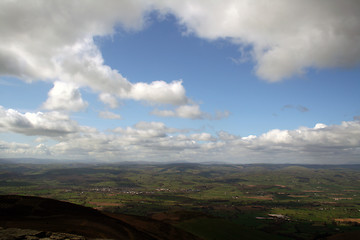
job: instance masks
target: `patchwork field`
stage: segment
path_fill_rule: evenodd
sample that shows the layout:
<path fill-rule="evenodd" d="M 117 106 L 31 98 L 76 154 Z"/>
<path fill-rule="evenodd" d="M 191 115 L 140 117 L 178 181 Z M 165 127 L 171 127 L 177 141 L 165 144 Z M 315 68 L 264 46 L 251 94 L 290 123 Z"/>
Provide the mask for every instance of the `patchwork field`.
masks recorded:
<path fill-rule="evenodd" d="M 87 165 L 82 164 L 64 165 L 19 164 L 4 163 L 0 165 L 0 195 L 26 195 L 52 198 L 98 209 L 109 214 L 126 214 L 140 216 L 170 224 L 204 239 L 264 239 L 336 239 L 351 232 L 352 236 L 359 236 L 360 202 L 360 165 L 330 166 L 306 165 L 299 166 L 291 165 L 234 165 L 178 164 L 145 164 Z"/>

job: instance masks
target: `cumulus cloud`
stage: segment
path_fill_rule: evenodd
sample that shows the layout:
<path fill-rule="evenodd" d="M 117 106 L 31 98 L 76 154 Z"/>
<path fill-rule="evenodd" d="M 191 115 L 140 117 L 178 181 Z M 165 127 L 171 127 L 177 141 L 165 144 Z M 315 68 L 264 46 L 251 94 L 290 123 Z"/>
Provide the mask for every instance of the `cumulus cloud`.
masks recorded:
<path fill-rule="evenodd" d="M 199 119 L 203 118 L 203 114 L 204 115 L 201 111 L 199 106 L 197 105 L 185 105 L 178 107 L 176 110 L 176 116 L 178 116 L 182 118 Z"/>
<path fill-rule="evenodd" d="M 120 155 L 122 160 L 131 160 L 130 156 L 137 160 L 168 161 L 218 161 L 248 163 L 254 162 L 273 163 L 353 163 L 357 162 L 360 151 L 360 122 L 344 122 L 339 125 L 327 126 L 323 124 L 318 124 L 313 128 L 301 127 L 294 130 L 271 130 L 259 136 L 240 137 L 224 132 L 220 132 L 215 136 L 205 132 L 189 134 L 183 133 L 181 129 L 171 128 L 160 122 L 141 122 L 131 127 L 114 129 L 114 135 L 94 134 L 80 136 L 83 152 L 90 151 L 95 155 L 106 152 L 107 156 L 115 153 L 112 159 L 116 161 Z M 73 148 L 77 149 L 80 143 L 72 141 L 59 144 L 69 150 Z M 86 144 L 87 140 L 91 143 Z"/>
<path fill-rule="evenodd" d="M 70 119 L 67 115 L 57 112 L 49 112 L 45 113 L 41 112 L 33 113 L 29 112 L 25 113 L 21 113 L 16 110 L 12 109 L 6 109 L 0 106 L 0 131 L 5 132 L 12 132 L 19 133 L 30 136 L 46 136 L 55 137 L 62 136 L 80 131 L 82 128 L 74 121 Z"/>
<path fill-rule="evenodd" d="M 189 101 L 185 95 L 185 90 L 182 85 L 182 81 L 174 81 L 170 83 L 167 83 L 163 81 L 155 81 L 149 84 L 145 83 L 139 83 L 133 84 L 130 90 L 126 95 L 130 98 L 138 100 L 143 100 L 155 103 L 169 104 L 178 105 L 185 104 Z"/>
<path fill-rule="evenodd" d="M 182 104 L 188 102 L 181 81 L 176 81 L 169 83 L 162 81 L 157 81 L 150 83 L 132 83 L 118 72 L 105 64 L 101 54 L 92 37 L 110 35 L 114 33 L 114 27 L 118 26 L 126 30 L 141 30 L 144 24 L 146 15 L 152 8 L 148 2 L 140 0 L 130 1 L 109 1 L 105 3 L 82 1 L 39 1 L 35 4 L 31 1 L 24 2 L 20 1 L 6 1 L 0 3 L 0 29 L 2 33 L 0 37 L 2 44 L 0 48 L 0 74 L 19 78 L 30 82 L 38 80 L 49 81 L 57 81 L 44 107 L 51 109 L 64 108 L 58 104 L 58 96 L 53 96 L 61 87 L 60 82 L 74 83 L 77 87 L 88 87 L 100 94 L 100 99 L 112 107 L 116 106 L 115 97 L 126 99 L 132 99 L 151 102 L 149 103 Z M 79 101 L 72 107 L 76 109 L 83 106 L 78 97 L 72 98 L 68 96 L 68 100 Z"/>
<path fill-rule="evenodd" d="M 21 1 L 3 1 L 1 3 L 1 20 L 0 28 L 2 32 L 1 38 L 2 46 L 0 53 L 0 62 L 6 65 L 1 64 L 1 73 L 31 80 L 53 78 L 56 73 L 56 58 L 59 53 L 67 48 L 80 47 L 75 43 L 82 43 L 86 38 L 97 36 L 112 34 L 114 24 L 120 23 L 123 28 L 128 29 L 141 29 L 143 22 L 142 14 L 147 5 L 138 1 L 110 1 L 106 4 L 96 2 L 72 1 L 68 2 L 60 1 L 37 1 L 35 5 L 32 1 L 23 2 Z"/>
<path fill-rule="evenodd" d="M 161 0 L 145 1 L 141 0 L 115 1 L 108 0 L 105 4 L 94 1 L 37 1 L 37 5 L 30 1 L 4 1 L 0 3 L 1 14 L 0 19 L 1 40 L 0 55 L 0 74 L 17 77 L 27 81 L 44 80 L 58 80 L 64 82 L 74 82 L 80 87 L 89 87 L 97 92 L 111 96 L 111 100 L 101 95 L 100 99 L 115 108 L 114 97 L 169 104 L 184 105 L 189 103 L 180 80 L 169 83 L 161 81 L 132 83 L 116 70 L 105 65 L 100 51 L 93 41 L 93 37 L 115 34 L 115 27 L 131 31 L 139 31 L 144 27 L 148 14 L 154 10 L 163 15 L 173 14 L 188 33 L 207 39 L 226 39 L 238 45 L 243 55 L 250 56 L 256 63 L 255 69 L 258 76 L 269 81 L 278 81 L 296 74 L 302 74 L 309 68 L 323 68 L 349 66 L 359 63 L 360 57 L 360 18 L 359 14 L 360 6 L 357 0 L 333 1 L 288 1 L 284 0 L 264 1 L 233 0 L 217 1 L 167 1 Z M 245 49 L 250 49 L 248 53 L 243 53 Z"/>
<path fill-rule="evenodd" d="M 249 149 L 261 151 L 263 154 L 270 153 L 274 155 L 269 155 L 269 159 L 279 155 L 280 157 L 287 156 L 290 163 L 294 158 L 297 162 L 301 162 L 302 158 L 307 163 L 310 161 L 322 163 L 329 163 L 356 162 L 356 157 L 359 153 L 360 145 L 360 124 L 357 122 L 344 122 L 340 125 L 327 126 L 320 123 L 316 124 L 314 128 L 301 127 L 295 130 L 284 130 L 274 129 L 257 137 L 254 136 L 251 138 L 246 139 L 241 143 Z M 340 156 L 347 156 L 344 158 L 336 159 Z"/>
<path fill-rule="evenodd" d="M 54 82 L 54 87 L 50 90 L 48 94 L 48 98 L 44 104 L 43 103 L 43 108 L 48 110 L 67 111 L 79 111 L 85 109 L 89 104 L 83 100 L 79 91 L 75 84 L 67 82 L 68 83 L 56 81 L 58 82 Z"/>
<path fill-rule="evenodd" d="M 99 112 L 99 117 L 106 119 L 121 119 L 121 116 L 118 114 L 112 113 L 114 112 L 106 111 L 103 111 Z"/>
<path fill-rule="evenodd" d="M 2 156 L 7 157 L 28 157 L 38 157 L 51 156 L 51 152 L 49 150 L 44 144 L 40 144 L 36 146 L 35 147 L 28 144 L 19 143 L 11 142 L 11 143 L 3 141 L 0 141 L 0 150 L 2 154 Z"/>
<path fill-rule="evenodd" d="M 99 99 L 104 103 L 106 104 L 111 108 L 117 108 L 118 106 L 118 102 L 116 98 L 112 95 L 108 93 L 103 93 L 99 95 Z"/>
<path fill-rule="evenodd" d="M 180 106 L 173 111 L 174 110 L 160 110 L 156 109 L 151 112 L 151 114 L 164 117 L 176 117 L 180 118 L 197 119 L 202 119 L 204 118 L 206 114 L 201 111 L 199 105 L 183 105 L 181 106 Z"/>
<path fill-rule="evenodd" d="M 124 136 L 128 136 L 131 138 L 135 137 L 146 138 L 146 139 L 156 137 L 166 137 L 168 133 L 178 132 L 177 131 L 177 130 L 173 128 L 168 128 L 164 123 L 160 122 L 139 122 L 132 127 L 122 128 L 120 127 L 113 130 L 114 133 L 122 134 Z"/>
<path fill-rule="evenodd" d="M 37 142 L 37 148 L 31 151 L 31 145 L 15 143 L 0 142 L 0 151 L 8 156 L 25 156 L 32 151 L 32 156 L 43 157 L 50 154 L 52 158 L 87 159 L 96 159 L 100 161 L 148 161 L 220 161 L 236 163 L 311 163 L 324 164 L 357 163 L 360 152 L 360 121 L 343 122 L 338 125 L 326 125 L 318 122 L 313 128 L 303 127 L 292 130 L 286 130 L 274 129 L 258 136 L 253 135 L 242 137 L 222 131 L 214 135 L 207 132 L 197 132 L 169 127 L 161 122 L 140 122 L 130 127 L 118 127 L 107 133 L 99 132 L 88 127 L 75 125 L 71 131 L 62 125 L 56 126 L 57 131 L 53 130 L 55 126 L 49 126 L 48 119 L 40 114 L 35 115 L 37 119 L 44 119 L 41 125 L 30 121 L 28 116 L 7 110 L 13 115 L 12 120 L 1 118 L 0 127 L 1 131 L 10 131 L 30 135 L 41 135 L 55 139 L 57 143 L 50 145 Z M 4 108 L 0 114 L 4 115 Z"/>
<path fill-rule="evenodd" d="M 153 110 L 155 115 L 193 119 L 213 119 L 227 117 L 229 112 L 220 112 L 212 116 L 201 111 L 199 106 L 189 100 L 181 80 L 169 82 L 161 81 L 149 82 L 150 78 L 134 84 L 117 70 L 106 65 L 99 49 L 94 42 L 94 37 L 112 35 L 117 28 L 127 31 L 140 31 L 146 24 L 146 18 L 150 12 L 156 11 L 160 14 L 174 14 L 186 34 L 193 34 L 201 38 L 212 40 L 225 39 L 239 46 L 240 54 L 254 61 L 256 75 L 272 83 L 298 74 L 304 74 L 308 68 L 324 68 L 348 66 L 360 63 L 360 5 L 357 0 L 330 1 L 310 0 L 295 1 L 279 0 L 240 1 L 232 0 L 217 1 L 199 0 L 166 1 L 162 0 L 86 1 L 38 0 L 35 5 L 33 1 L 0 1 L 0 75 L 16 77 L 29 82 L 38 80 L 55 82 L 43 107 L 51 112 L 22 113 L 16 110 L 0 107 L 0 131 L 18 133 L 30 136 L 41 136 L 54 139 L 57 143 L 49 145 L 39 142 L 35 147 L 28 144 L 0 142 L 0 150 L 8 155 L 39 156 L 50 154 L 54 157 L 110 159 L 114 161 L 121 160 L 190 160 L 203 161 L 224 159 L 233 162 L 294 162 L 337 163 L 358 161 L 360 153 L 360 123 L 357 119 L 337 125 L 316 124 L 314 128 L 303 127 L 295 130 L 285 130 L 273 129 L 259 136 L 240 137 L 223 131 L 214 136 L 209 133 L 191 133 L 170 127 L 158 122 L 141 122 L 131 127 L 116 128 L 110 133 L 106 134 L 89 127 L 81 126 L 62 111 L 80 111 L 88 105 L 82 98 L 79 89 L 87 87 L 99 95 L 99 99 L 111 108 L 117 108 L 119 99 L 130 99 L 157 104 L 173 104 L 174 110 Z M 306 106 L 290 106 L 305 112 Z M 108 112 L 103 112 L 103 116 L 115 116 Z"/>
<path fill-rule="evenodd" d="M 360 3 L 356 0 L 337 1 L 333 0 L 328 1 L 310 0 L 294 1 L 280 0 L 268 1 L 264 0 L 254 1 L 249 0 L 201 1 L 186 0 L 182 1 L 172 1 L 160 0 L 156 3 L 165 15 L 168 11 L 176 16 L 185 28 L 188 35 L 192 33 L 200 37 L 212 40 L 221 39 L 227 39 L 240 46 L 240 50 L 244 50 L 244 46 L 251 48 L 250 54 L 241 54 L 248 57 L 250 55 L 256 63 L 255 69 L 257 76 L 271 82 L 275 82 L 294 75 L 303 74 L 309 68 L 326 68 L 352 66 L 360 62 L 360 24 L 360 17 L 358 13 L 360 9 Z"/>
<path fill-rule="evenodd" d="M 190 135 L 190 137 L 192 140 L 201 141 L 216 141 L 216 137 L 215 139 L 211 134 L 207 133 L 196 133 L 198 134 L 194 134 Z"/>

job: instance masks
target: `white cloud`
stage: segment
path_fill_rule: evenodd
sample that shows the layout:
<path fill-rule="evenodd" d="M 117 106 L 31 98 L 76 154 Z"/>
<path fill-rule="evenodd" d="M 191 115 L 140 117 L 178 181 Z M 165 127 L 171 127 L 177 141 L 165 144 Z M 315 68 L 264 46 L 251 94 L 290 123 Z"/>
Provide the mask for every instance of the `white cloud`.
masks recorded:
<path fill-rule="evenodd" d="M 68 116 L 58 112 L 49 112 L 45 113 L 41 112 L 33 113 L 28 112 L 24 114 L 12 109 L 5 109 L 0 105 L 0 131 L 5 132 L 12 132 L 19 133 L 30 136 L 47 136 L 54 137 L 63 136 L 80 131 L 82 129 L 75 121 L 71 120 Z"/>
<path fill-rule="evenodd" d="M 28 144 L 18 143 L 13 142 L 9 143 L 4 141 L 0 141 L 0 151 L 3 157 L 23 157 L 25 156 L 26 158 L 33 157 L 37 158 L 35 157 L 51 156 L 51 152 L 49 150 L 45 145 L 41 144 L 38 145 L 34 147 Z"/>
<path fill-rule="evenodd" d="M 106 104 L 111 108 L 116 108 L 118 107 L 118 103 L 117 98 L 112 95 L 107 93 L 103 93 L 99 95 L 99 99 L 104 103 Z"/>
<path fill-rule="evenodd" d="M 257 64 L 255 68 L 256 73 L 259 77 L 272 82 L 306 72 L 307 68 L 327 68 L 349 66 L 359 63 L 360 59 L 360 17 L 359 13 L 360 9 L 359 1 L 355 0 L 336 1 L 306 0 L 293 1 L 283 0 L 275 0 L 271 1 L 263 0 L 254 1 L 250 0 L 198 1 L 186 0 L 174 1 L 158 0 L 157 7 L 161 9 L 164 14 L 171 11 L 179 20 L 180 24 L 186 27 L 187 33 L 193 33 L 199 37 L 212 40 L 217 39 L 229 39 L 234 43 L 239 45 L 242 51 L 245 45 L 252 48 L 250 54 L 241 54 L 246 56 L 250 55 Z"/>
<path fill-rule="evenodd" d="M 141 29 L 143 24 L 143 13 L 147 7 L 147 5 L 138 1 L 109 1 L 105 4 L 99 2 L 83 1 L 54 1 L 36 1 L 35 5 L 33 1 L 1 1 L 0 6 L 2 10 L 0 28 L 2 33 L 0 37 L 2 44 L 0 51 L 0 62 L 6 64 L 1 64 L 0 73 L 6 75 L 10 75 L 30 80 L 45 79 L 56 77 L 56 57 L 64 48 L 73 46 L 87 38 L 99 35 L 113 34 L 113 25 L 119 22 L 124 29 Z"/>
<path fill-rule="evenodd" d="M 133 139 L 140 140 L 144 138 L 149 139 L 147 138 L 160 137 L 166 137 L 168 133 L 176 132 L 177 130 L 172 128 L 168 128 L 164 123 L 160 122 L 140 122 L 136 124 L 135 123 L 134 127 L 120 128 L 121 127 L 114 129 L 114 133 L 118 133 Z M 139 138 L 141 139 L 136 139 Z"/>
<path fill-rule="evenodd" d="M 176 113 L 174 111 L 170 110 L 161 110 L 155 109 L 150 113 L 153 115 L 164 117 L 175 117 L 176 115 Z"/>
<path fill-rule="evenodd" d="M 99 117 L 106 119 L 121 119 L 121 116 L 118 114 L 113 113 L 113 112 L 106 111 L 103 111 L 99 112 Z"/>
<path fill-rule="evenodd" d="M 142 29 L 145 21 L 145 15 L 152 9 L 148 1 L 137 0 L 121 1 L 109 1 L 105 3 L 86 1 L 37 1 L 35 5 L 33 1 L 6 1 L 0 3 L 1 14 L 0 19 L 1 42 L 0 51 L 0 75 L 13 76 L 28 81 L 40 80 L 73 83 L 79 87 L 88 87 L 101 94 L 100 99 L 112 107 L 116 107 L 115 97 L 126 99 L 132 99 L 156 103 L 174 104 L 178 105 L 186 103 L 187 99 L 181 81 L 176 81 L 169 83 L 162 81 L 157 81 L 150 83 L 131 83 L 116 70 L 105 65 L 101 54 L 92 37 L 110 35 L 114 33 L 114 27 L 118 26 L 129 31 Z M 51 100 L 60 96 L 53 96 L 47 101 L 56 103 L 46 103 L 45 106 L 50 109 L 64 107 L 59 105 L 57 100 Z M 67 98 L 78 102 L 79 98 Z M 53 92 L 59 87 L 55 85 Z M 79 102 L 74 105 L 79 107 Z"/>
<path fill-rule="evenodd" d="M 190 138 L 197 141 L 216 141 L 216 137 L 215 139 L 211 134 L 207 133 L 196 133 L 198 134 L 194 134 L 190 135 Z"/>
<path fill-rule="evenodd" d="M 196 119 L 200 119 L 204 118 L 206 114 L 201 111 L 199 105 L 184 105 L 177 107 L 174 111 L 170 110 L 160 110 L 156 109 L 151 112 L 151 114 L 164 117 L 176 117 L 181 118 Z"/>
<path fill-rule="evenodd" d="M 79 111 L 85 109 L 89 104 L 83 100 L 80 93 L 78 89 L 74 84 L 67 82 L 68 83 L 56 81 L 54 83 L 54 87 L 50 90 L 48 94 L 48 98 L 44 104 L 43 103 L 43 108 L 48 110 L 67 111 Z"/>
<path fill-rule="evenodd" d="M 155 103 L 169 104 L 178 105 L 185 104 L 189 101 L 185 95 L 185 90 L 182 85 L 182 81 L 174 81 L 170 83 L 167 83 L 163 81 L 155 81 L 149 84 L 145 83 L 139 83 L 133 84 L 131 89 L 127 95 L 130 98 L 138 100 L 143 100 Z"/>
<path fill-rule="evenodd" d="M 184 160 L 191 161 L 223 161 L 247 163 L 255 162 L 274 163 L 319 163 L 323 164 L 330 163 L 357 163 L 360 152 L 360 122 L 344 122 L 340 125 L 327 126 L 322 128 L 301 128 L 294 130 L 272 130 L 258 137 L 252 136 L 243 138 L 223 132 L 217 137 L 205 132 L 185 135 L 178 129 L 170 128 L 159 122 L 141 122 L 132 127 L 123 128 L 115 130 L 116 135 L 111 137 L 112 141 L 105 141 L 102 143 L 103 147 L 98 149 L 108 149 L 109 154 L 113 151 L 121 151 L 122 156 L 131 156 L 139 160 L 172 161 L 180 161 Z M 123 157 L 128 161 L 132 158 Z M 115 148 L 121 145 L 121 150 Z"/>
<path fill-rule="evenodd" d="M 176 116 L 183 118 L 198 119 L 204 118 L 203 117 L 204 114 L 201 111 L 199 106 L 197 105 L 185 105 L 178 107 L 176 110 Z"/>
<path fill-rule="evenodd" d="M 320 129 L 325 128 L 328 126 L 326 125 L 321 123 L 317 123 L 314 128 L 315 129 Z"/>
<path fill-rule="evenodd" d="M 81 96 L 79 88 L 89 88 L 99 94 L 99 99 L 111 108 L 118 107 L 118 99 L 130 99 L 157 104 L 172 104 L 175 110 L 153 110 L 154 115 L 195 119 L 214 119 L 228 117 L 228 112 L 220 112 L 212 116 L 203 112 L 187 98 L 185 89 L 181 81 L 166 82 L 162 81 L 131 82 L 115 69 L 106 65 L 100 51 L 92 39 L 96 36 L 108 36 L 114 33 L 115 27 L 130 31 L 140 31 L 145 25 L 147 14 L 153 10 L 158 10 L 163 14 L 174 14 L 187 33 L 206 39 L 226 39 L 239 46 L 240 50 L 251 49 L 244 56 L 252 58 L 256 62 L 255 71 L 258 76 L 269 81 L 278 81 L 296 74 L 304 74 L 308 68 L 323 68 L 349 66 L 359 63 L 360 53 L 360 3 L 356 0 L 330 1 L 310 0 L 295 1 L 279 0 L 238 1 L 232 0 L 217 1 L 199 0 L 166 1 L 161 0 L 87 1 L 39 0 L 35 5 L 33 1 L 0 1 L 0 75 L 17 77 L 26 81 L 54 81 L 54 87 L 49 92 L 49 97 L 42 107 L 49 110 L 78 111 L 88 106 Z M 89 127 L 81 126 L 67 115 L 55 111 L 49 112 L 25 113 L 0 107 L 0 131 L 55 139 L 58 143 L 48 146 L 38 141 L 36 147 L 27 144 L 0 142 L 0 151 L 9 155 L 38 156 L 50 153 L 53 157 L 88 158 L 119 160 L 187 160 L 205 161 L 222 159 L 235 162 L 306 162 L 325 163 L 358 162 L 360 151 L 360 121 L 344 122 L 340 125 L 317 124 L 314 128 L 301 128 L 294 130 L 271 130 L 259 136 L 240 137 L 222 131 L 215 137 L 207 132 L 191 134 L 180 129 L 171 128 L 162 123 L 154 122 L 142 122 L 130 127 L 117 128 L 112 133 L 106 134 Z M 109 112 L 102 112 L 103 116 L 116 117 Z M 301 111 L 307 111 L 299 105 L 294 107 Z"/>
<path fill-rule="evenodd" d="M 65 48 L 60 55 L 56 56 L 56 64 L 60 78 L 65 81 L 70 82 L 74 82 L 80 86 L 88 87 L 100 93 L 99 99 L 113 107 L 117 106 L 115 97 L 123 99 L 131 99 L 148 102 L 154 104 L 169 104 L 180 105 L 188 102 L 188 98 L 186 97 L 184 88 L 181 81 L 174 81 L 170 83 L 162 81 L 156 81 L 149 83 L 131 83 L 117 71 L 104 64 L 104 61 L 100 52 L 92 39 L 86 39 L 82 42 L 78 42 L 73 46 Z"/>
<path fill-rule="evenodd" d="M 230 115 L 230 111 L 218 111 L 213 115 L 201 111 L 199 105 L 194 104 L 192 105 L 182 105 L 178 107 L 174 110 L 163 110 L 155 109 L 150 113 L 153 115 L 164 117 L 176 117 L 180 118 L 193 119 L 193 120 L 198 119 L 221 120 L 220 119 L 226 118 Z"/>
<path fill-rule="evenodd" d="M 276 0 L 270 2 L 265 0 L 254 1 L 244 0 L 206 1 L 192 1 L 188 0 L 174 1 L 155 0 L 151 1 L 133 0 L 100 2 L 96 1 L 44 1 L 28 1 L 1 1 L 0 6 L 1 11 L 0 20 L 1 41 L 0 52 L 0 74 L 17 77 L 29 81 L 41 80 L 48 81 L 74 82 L 78 87 L 88 87 L 101 94 L 100 98 L 111 107 L 116 107 L 115 97 L 123 99 L 133 99 L 153 103 L 183 105 L 190 103 L 180 80 L 169 83 L 161 81 L 132 83 L 117 71 L 104 64 L 101 53 L 93 41 L 93 36 L 105 36 L 113 34 L 115 25 L 130 31 L 139 31 L 145 26 L 147 13 L 156 10 L 165 15 L 170 13 L 175 15 L 188 32 L 206 39 L 230 39 L 243 52 L 246 47 L 250 47 L 250 52 L 241 55 L 251 56 L 256 63 L 255 71 L 258 76 L 269 81 L 277 81 L 298 74 L 303 74 L 309 68 L 325 68 L 349 66 L 359 63 L 360 57 L 360 14 L 360 5 L 357 0 L 333 1 L 306 0 L 298 1 Z M 189 118 L 200 118 L 199 113 L 189 116 L 196 110 L 186 106 L 175 115 Z M 170 112 L 157 113 L 161 115 L 171 115 Z M 104 94 L 112 97 L 104 100 Z"/>
<path fill-rule="evenodd" d="M 55 139 L 57 143 L 50 145 L 37 142 L 36 153 L 30 151 L 31 146 L 26 144 L 0 142 L 0 152 L 7 156 L 26 156 L 31 153 L 33 157 L 44 157 L 50 154 L 52 158 L 87 159 L 96 159 L 100 161 L 192 161 L 196 162 L 207 161 L 219 161 L 239 163 L 310 163 L 325 164 L 358 163 L 360 152 L 360 121 L 343 122 L 342 124 L 327 126 L 323 124 L 318 124 L 313 128 L 301 127 L 294 130 L 285 130 L 273 129 L 259 136 L 252 135 L 245 137 L 241 137 L 224 132 L 220 132 L 215 136 L 205 132 L 195 132 L 169 127 L 160 122 L 140 122 L 131 127 L 117 128 L 108 133 L 103 133 L 87 127 L 75 125 L 71 132 L 57 123 L 49 127 L 48 119 L 42 120 L 41 124 L 35 124 L 19 113 L 11 113 L 13 117 L 5 121 L 1 118 L 0 129 L 28 135 L 42 135 Z M 45 119 L 41 114 L 36 116 L 37 119 Z M 53 133 L 56 124 L 58 131 Z"/>
<path fill-rule="evenodd" d="M 336 125 L 328 126 L 319 123 L 313 128 L 300 127 L 299 129 L 293 130 L 284 130 L 274 129 L 258 137 L 250 139 L 247 143 L 247 148 L 258 149 L 263 153 L 270 152 L 275 156 L 279 153 L 284 154 L 288 154 L 289 159 L 287 160 L 291 162 L 291 158 L 295 158 L 297 161 L 301 161 L 302 157 L 304 161 L 313 161 L 321 163 L 339 163 L 352 161 L 356 163 L 356 156 L 358 156 L 360 148 L 360 126 L 359 122 L 342 122 L 342 125 Z"/>

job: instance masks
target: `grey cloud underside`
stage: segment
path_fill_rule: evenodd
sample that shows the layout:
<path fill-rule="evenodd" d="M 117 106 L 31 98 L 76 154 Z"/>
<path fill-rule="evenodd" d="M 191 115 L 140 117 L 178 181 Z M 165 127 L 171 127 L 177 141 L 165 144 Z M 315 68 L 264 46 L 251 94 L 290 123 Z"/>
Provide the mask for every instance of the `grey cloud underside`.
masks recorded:
<path fill-rule="evenodd" d="M 72 120 L 67 116 L 63 114 L 57 112 L 41 113 L 43 112 L 31 113 L 27 113 L 23 114 L 15 110 L 11 109 L 5 109 L 0 106 L 0 132 L 4 131 L 5 132 L 9 131 L 11 132 L 20 133 L 29 136 L 42 136 L 55 137 L 64 136 L 68 134 L 79 132 L 81 128 L 76 122 Z"/>
<path fill-rule="evenodd" d="M 0 75 L 16 77 L 29 82 L 38 80 L 47 81 L 56 81 L 53 88 L 49 93 L 49 98 L 43 105 L 44 109 L 53 110 L 78 111 L 86 108 L 87 104 L 82 100 L 78 88 L 87 87 L 100 94 L 100 99 L 113 108 L 117 106 L 116 98 L 131 99 L 148 102 L 154 104 L 167 104 L 180 105 L 189 103 L 181 81 L 173 81 L 169 83 L 162 81 L 132 83 L 118 72 L 105 64 L 100 51 L 94 42 L 93 37 L 110 35 L 115 33 L 113 28 L 116 26 L 126 30 L 137 31 L 143 29 L 146 13 L 151 9 L 146 1 L 106 1 L 106 3 L 94 1 L 36 1 L 36 5 L 33 1 L 2 1 L 0 5 L 0 29 L 1 33 L 0 40 L 3 44 L 0 48 Z M 66 100 L 63 95 L 65 88 L 59 91 L 61 84 L 72 86 L 73 92 L 67 94 Z M 63 105 L 60 100 L 65 100 Z"/>
<path fill-rule="evenodd" d="M 278 81 L 296 74 L 302 74 L 309 67 L 321 68 L 357 65 L 360 59 L 360 16 L 360 4 L 357 0 L 331 1 L 310 0 L 298 1 L 275 0 L 270 2 L 262 0 L 254 1 L 245 0 L 241 1 L 230 0 L 220 1 L 172 1 L 154 0 L 150 1 L 138 0 L 112 1 L 46 1 L 4 1 L 0 3 L 0 42 L 0 75 L 14 76 L 29 82 L 39 80 L 56 82 L 42 108 L 49 110 L 80 111 L 87 107 L 88 103 L 82 99 L 79 88 L 87 87 L 99 94 L 99 99 L 112 109 L 118 107 L 117 99 L 131 99 L 156 104 L 168 104 L 177 106 L 176 110 L 152 110 L 152 114 L 164 117 L 173 117 L 193 119 L 219 119 L 229 116 L 227 112 L 218 112 L 215 116 L 202 112 L 198 105 L 191 104 L 181 80 L 169 82 L 160 81 L 132 83 L 117 70 L 106 65 L 100 51 L 92 39 L 96 36 L 107 36 L 115 33 L 115 27 L 131 31 L 141 31 L 145 26 L 150 13 L 155 13 L 165 16 L 169 14 L 174 15 L 187 34 L 192 34 L 205 39 L 226 39 L 239 46 L 241 54 L 253 60 L 256 64 L 255 69 L 258 76 L 269 81 Z M 297 106 L 298 111 L 306 112 L 308 108 Z M 71 91 L 66 92 L 63 86 L 71 86 Z M 249 52 L 243 51 L 249 45 Z"/>
<path fill-rule="evenodd" d="M 358 65 L 360 58 L 360 14 L 360 2 L 356 0 L 339 1 L 335 0 L 324 1 L 318 0 L 303 0 L 299 1 L 277 0 L 269 1 L 265 0 L 251 1 L 253 0 L 197 1 L 185 0 L 183 1 L 159 1 L 164 8 L 164 12 L 169 11 L 178 17 L 180 23 L 184 26 L 188 33 L 192 33 L 202 38 L 211 39 L 228 39 L 234 43 L 240 45 L 240 53 L 246 58 L 252 59 L 256 62 L 255 71 L 257 76 L 271 82 L 278 81 L 296 75 L 304 74 L 308 68 L 326 68 L 350 66 Z M 251 48 L 250 52 L 244 52 L 245 47 Z"/>
<path fill-rule="evenodd" d="M 174 15 L 187 34 L 192 34 L 205 39 L 226 39 L 237 45 L 242 49 L 249 47 L 249 52 L 244 54 L 256 62 L 255 71 L 259 77 L 269 81 L 277 81 L 306 72 L 306 68 L 326 68 L 358 65 L 360 58 L 360 3 L 356 0 L 336 1 L 307 0 L 297 1 L 278 0 L 268 1 L 264 0 L 252 1 L 248 0 L 238 1 L 234 0 L 214 1 L 201 0 L 197 1 L 184 0 L 178 1 L 150 0 L 98 1 L 38 1 L 1 1 L 0 6 L 0 25 L 2 46 L 0 48 L 0 74 L 18 77 L 27 81 L 42 80 L 55 80 L 74 83 L 79 87 L 89 87 L 101 94 L 109 94 L 113 97 L 143 101 L 160 104 L 187 105 L 189 101 L 185 94 L 185 90 L 180 81 L 168 83 L 160 81 L 149 83 L 133 83 L 121 75 L 119 71 L 106 65 L 98 48 L 93 41 L 93 37 L 110 35 L 115 33 L 114 27 L 131 31 L 140 31 L 146 24 L 149 14 L 155 12 L 164 16 L 170 14 Z M 115 108 L 115 100 L 101 98 Z"/>

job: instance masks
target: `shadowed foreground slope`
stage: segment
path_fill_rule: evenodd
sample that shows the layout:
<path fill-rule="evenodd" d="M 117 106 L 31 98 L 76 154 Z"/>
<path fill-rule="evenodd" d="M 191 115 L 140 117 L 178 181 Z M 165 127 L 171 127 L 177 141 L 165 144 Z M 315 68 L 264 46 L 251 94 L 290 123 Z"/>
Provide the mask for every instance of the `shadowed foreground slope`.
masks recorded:
<path fill-rule="evenodd" d="M 199 239 L 194 236 L 168 224 L 152 220 L 141 219 L 141 226 L 137 226 L 138 221 L 125 221 L 108 216 L 94 209 L 66 202 L 46 198 L 10 195 L 0 196 L 0 226 L 7 228 L 23 228 L 40 230 L 45 231 L 62 232 L 80 235 L 89 238 L 124 239 Z M 126 219 L 127 215 L 123 215 L 122 218 Z M 132 219 L 137 217 L 127 216 Z M 158 228 L 152 226 L 159 226 Z"/>

